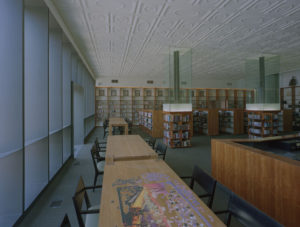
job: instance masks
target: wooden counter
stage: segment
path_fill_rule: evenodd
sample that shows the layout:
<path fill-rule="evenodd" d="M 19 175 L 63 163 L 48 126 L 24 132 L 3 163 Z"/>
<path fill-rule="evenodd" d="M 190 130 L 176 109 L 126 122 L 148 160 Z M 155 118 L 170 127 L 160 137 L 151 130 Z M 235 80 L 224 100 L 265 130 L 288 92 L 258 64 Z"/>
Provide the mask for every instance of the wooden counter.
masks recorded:
<path fill-rule="evenodd" d="M 217 180 L 248 201 L 281 223 L 286 226 L 299 226 L 300 222 L 300 162 L 255 148 L 240 144 L 237 142 L 262 142 L 286 139 L 291 139 L 300 138 L 298 134 L 297 135 L 281 136 L 259 139 L 230 139 L 224 140 L 212 139 L 212 174 Z"/>
<path fill-rule="evenodd" d="M 112 128 L 115 127 L 124 127 L 125 129 L 125 135 L 128 135 L 128 123 L 122 118 L 109 118 L 109 135 L 112 135 Z"/>
<path fill-rule="evenodd" d="M 101 198 L 101 202 L 99 222 L 98 227 L 143 226 L 150 223 L 155 224 L 161 223 L 159 226 L 183 226 L 183 222 L 190 226 L 225 226 L 219 219 L 189 188 L 163 160 L 159 159 L 151 159 L 147 160 L 141 160 L 114 162 L 114 164 L 106 164 L 104 172 L 103 186 Z"/>
<path fill-rule="evenodd" d="M 147 159 L 156 158 L 158 157 L 154 150 L 138 135 L 119 135 L 115 136 L 108 136 L 107 145 L 106 155 L 106 159 L 108 163 L 110 162 L 126 160 L 136 160 Z"/>

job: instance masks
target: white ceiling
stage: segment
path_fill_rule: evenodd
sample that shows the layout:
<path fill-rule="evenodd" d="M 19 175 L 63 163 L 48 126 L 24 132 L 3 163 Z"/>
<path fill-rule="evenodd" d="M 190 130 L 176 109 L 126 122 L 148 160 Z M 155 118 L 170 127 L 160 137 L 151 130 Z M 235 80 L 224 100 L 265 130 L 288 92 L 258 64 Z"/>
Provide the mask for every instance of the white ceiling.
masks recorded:
<path fill-rule="evenodd" d="M 72 34 L 75 41 L 92 69 L 98 78 L 105 77 L 159 77 L 166 74 L 168 66 L 168 51 L 170 46 L 185 47 L 193 48 L 193 77 L 216 79 L 238 79 L 244 76 L 245 59 L 263 54 L 276 54 L 281 56 L 281 71 L 286 71 L 300 67 L 300 0 L 52 0 Z"/>

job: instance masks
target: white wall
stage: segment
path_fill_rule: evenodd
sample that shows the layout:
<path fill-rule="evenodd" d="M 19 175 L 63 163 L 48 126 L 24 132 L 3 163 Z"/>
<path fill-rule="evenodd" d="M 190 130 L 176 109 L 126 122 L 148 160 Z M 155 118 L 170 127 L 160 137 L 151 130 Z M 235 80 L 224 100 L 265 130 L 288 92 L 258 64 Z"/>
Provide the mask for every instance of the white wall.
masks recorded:
<path fill-rule="evenodd" d="M 126 78 L 120 77 L 102 77 L 96 80 L 96 86 L 116 86 L 143 87 L 168 87 L 168 78 L 162 78 L 164 77 L 158 78 L 138 78 L 130 77 Z M 243 87 L 239 87 L 245 85 L 241 81 L 243 80 L 214 80 L 200 79 L 202 78 L 197 79 L 193 78 L 192 81 L 192 88 L 245 88 Z M 112 79 L 116 79 L 120 82 L 116 84 L 111 82 Z M 147 80 L 152 80 L 155 82 L 152 84 L 147 84 Z M 227 84 L 227 83 L 231 83 L 232 84 Z"/>
<path fill-rule="evenodd" d="M 295 77 L 297 81 L 297 86 L 300 86 L 300 68 L 299 70 L 295 70 L 287 72 L 284 72 L 280 73 L 280 83 L 279 81 L 280 87 L 289 87 L 289 83 L 293 76 L 294 77 Z"/>

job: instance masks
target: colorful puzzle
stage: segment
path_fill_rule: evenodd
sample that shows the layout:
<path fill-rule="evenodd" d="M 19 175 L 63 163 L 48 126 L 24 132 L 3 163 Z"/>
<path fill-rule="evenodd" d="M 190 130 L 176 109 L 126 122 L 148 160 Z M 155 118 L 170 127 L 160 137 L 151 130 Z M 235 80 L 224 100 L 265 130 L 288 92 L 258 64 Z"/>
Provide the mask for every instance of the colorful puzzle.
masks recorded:
<path fill-rule="evenodd" d="M 122 216 L 123 225 L 127 227 L 135 227 L 139 226 L 144 227 L 154 227 L 189 226 L 211 226 L 210 222 L 213 222 L 213 218 L 207 215 L 203 215 L 204 209 L 192 192 L 179 182 L 172 182 L 167 175 L 156 173 L 149 173 L 141 176 L 141 177 L 129 179 L 118 179 L 113 185 L 116 189 L 118 194 L 121 214 Z"/>

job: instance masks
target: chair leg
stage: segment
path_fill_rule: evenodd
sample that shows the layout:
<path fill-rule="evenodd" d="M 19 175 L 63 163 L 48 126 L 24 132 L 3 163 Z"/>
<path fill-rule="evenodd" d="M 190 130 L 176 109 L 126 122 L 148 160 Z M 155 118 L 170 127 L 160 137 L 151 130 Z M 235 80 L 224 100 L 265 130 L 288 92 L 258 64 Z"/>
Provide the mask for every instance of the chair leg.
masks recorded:
<path fill-rule="evenodd" d="M 226 226 L 229 227 L 231 222 L 231 213 L 229 213 L 228 216 Z"/>
<path fill-rule="evenodd" d="M 95 174 L 94 180 L 94 184 L 93 193 L 95 189 L 95 188 L 98 175 L 99 174 Z"/>

